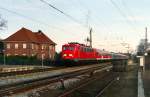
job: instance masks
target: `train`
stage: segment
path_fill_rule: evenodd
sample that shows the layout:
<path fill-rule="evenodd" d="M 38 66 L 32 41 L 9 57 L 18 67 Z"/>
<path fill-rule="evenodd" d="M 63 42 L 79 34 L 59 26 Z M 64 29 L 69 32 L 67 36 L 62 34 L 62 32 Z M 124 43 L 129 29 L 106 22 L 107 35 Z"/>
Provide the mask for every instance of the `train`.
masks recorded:
<path fill-rule="evenodd" d="M 120 53 L 116 53 L 110 52 L 107 51 L 94 48 L 91 47 L 84 44 L 76 43 L 77 42 L 73 42 L 69 43 L 62 45 L 62 52 L 61 56 L 63 60 L 67 61 L 76 62 L 97 62 L 116 60 L 124 60 L 128 59 L 128 56 Z"/>

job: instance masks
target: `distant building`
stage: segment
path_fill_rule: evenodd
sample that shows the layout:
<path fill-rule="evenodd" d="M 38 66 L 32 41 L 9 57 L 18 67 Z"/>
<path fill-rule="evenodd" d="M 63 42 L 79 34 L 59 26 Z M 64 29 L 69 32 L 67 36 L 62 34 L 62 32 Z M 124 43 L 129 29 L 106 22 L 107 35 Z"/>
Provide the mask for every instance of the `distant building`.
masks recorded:
<path fill-rule="evenodd" d="M 56 43 L 55 43 L 50 39 L 40 30 L 37 32 L 33 32 L 25 28 L 23 28 L 21 29 L 12 35 L 7 38 L 3 41 L 4 43 L 4 48 L 6 57 L 7 56 L 35 56 L 39 59 L 54 59 L 55 53 L 55 47 Z"/>

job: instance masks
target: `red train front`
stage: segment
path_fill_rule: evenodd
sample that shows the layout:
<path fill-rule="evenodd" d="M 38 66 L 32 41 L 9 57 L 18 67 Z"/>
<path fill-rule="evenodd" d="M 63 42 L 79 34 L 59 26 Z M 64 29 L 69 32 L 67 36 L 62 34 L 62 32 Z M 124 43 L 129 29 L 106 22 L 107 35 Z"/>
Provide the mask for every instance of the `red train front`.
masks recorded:
<path fill-rule="evenodd" d="M 79 45 L 77 44 L 66 44 L 62 46 L 62 58 L 65 59 L 69 59 L 70 60 L 79 58 L 78 57 L 78 51 Z"/>

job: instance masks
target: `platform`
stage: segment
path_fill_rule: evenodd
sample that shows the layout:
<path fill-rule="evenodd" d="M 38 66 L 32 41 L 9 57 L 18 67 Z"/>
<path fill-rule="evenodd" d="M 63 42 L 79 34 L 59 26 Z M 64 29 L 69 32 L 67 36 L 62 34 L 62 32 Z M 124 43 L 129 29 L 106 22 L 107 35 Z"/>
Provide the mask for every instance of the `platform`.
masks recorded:
<path fill-rule="evenodd" d="M 35 66 L 29 65 L 31 66 L 25 65 L 0 65 L 0 72 L 9 72 L 18 71 L 31 70 L 39 68 L 53 68 L 51 67 L 45 66 L 41 67 L 43 66 Z"/>
<path fill-rule="evenodd" d="M 147 71 L 143 71 L 142 76 L 143 84 L 145 97 L 150 97 L 150 70 L 145 70 Z"/>

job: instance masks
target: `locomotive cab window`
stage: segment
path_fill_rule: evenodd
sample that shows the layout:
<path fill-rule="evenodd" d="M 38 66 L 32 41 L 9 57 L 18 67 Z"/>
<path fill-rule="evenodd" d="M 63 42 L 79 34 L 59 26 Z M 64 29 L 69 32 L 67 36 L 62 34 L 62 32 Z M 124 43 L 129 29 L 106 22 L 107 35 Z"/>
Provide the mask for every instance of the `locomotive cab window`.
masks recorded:
<path fill-rule="evenodd" d="M 67 50 L 69 48 L 67 47 L 63 47 L 63 50 Z"/>
<path fill-rule="evenodd" d="M 74 49 L 74 47 L 71 47 L 65 46 L 64 45 L 63 50 L 68 50 L 73 51 Z"/>
<path fill-rule="evenodd" d="M 73 51 L 74 49 L 74 47 L 69 47 L 69 50 Z"/>

